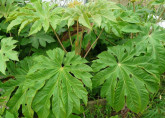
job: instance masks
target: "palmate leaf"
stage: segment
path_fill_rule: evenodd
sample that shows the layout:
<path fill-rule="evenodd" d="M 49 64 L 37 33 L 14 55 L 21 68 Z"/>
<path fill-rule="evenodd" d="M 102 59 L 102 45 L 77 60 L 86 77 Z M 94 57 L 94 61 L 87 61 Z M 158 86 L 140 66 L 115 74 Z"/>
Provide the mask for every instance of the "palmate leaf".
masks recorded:
<path fill-rule="evenodd" d="M 161 75 L 165 70 L 165 47 L 163 45 L 165 42 L 165 32 L 164 34 L 165 30 L 163 29 L 164 30 L 159 29 L 161 28 L 155 25 L 148 24 L 142 28 L 143 30 L 143 31 L 139 37 L 136 37 L 138 38 L 134 40 L 134 44 L 135 42 L 137 46 L 138 44 L 139 46 L 145 44 L 144 47 L 145 48 L 146 46 L 148 54 L 149 53 L 152 53 L 151 58 L 152 56 L 152 58 L 157 60 L 157 64 L 159 65 L 159 69 L 158 69 Z"/>
<path fill-rule="evenodd" d="M 31 43 L 34 48 L 38 49 L 41 44 L 42 47 L 46 47 L 46 44 L 49 43 L 55 42 L 55 39 L 49 35 L 42 31 L 39 32 L 31 36 L 30 37 L 29 39 L 25 38 L 22 40 L 21 44 L 24 45 Z"/>
<path fill-rule="evenodd" d="M 95 72 L 99 72 L 93 77 L 93 86 L 96 87 L 102 85 L 101 94 L 102 97 L 106 96 L 107 100 L 110 104 L 116 111 L 120 111 L 124 106 L 126 101 L 126 103 L 127 107 L 132 111 L 136 113 L 141 112 L 145 109 L 148 103 L 149 99 L 149 92 L 153 93 L 157 91 L 158 90 L 159 80 L 159 73 L 160 72 L 154 71 L 158 69 L 158 67 L 152 59 L 148 56 L 144 55 L 145 54 L 145 50 L 143 50 L 140 46 L 139 48 L 134 46 L 135 45 L 129 45 L 125 46 L 117 46 L 110 48 L 106 51 L 98 55 L 99 59 L 95 60 L 92 66 Z"/>
<path fill-rule="evenodd" d="M 120 18 L 124 21 L 131 23 L 140 23 L 140 20 L 138 14 L 133 12 L 132 10 L 128 11 L 124 11 L 120 14 Z"/>
<path fill-rule="evenodd" d="M 1 41 L 0 46 L 1 44 L 0 53 L 0 73 L 1 71 L 4 75 L 5 74 L 6 66 L 6 62 L 10 60 L 18 61 L 18 53 L 15 51 L 12 50 L 17 46 L 14 44 L 18 42 L 16 40 L 12 40 L 12 37 L 9 38 L 3 38 Z"/>
<path fill-rule="evenodd" d="M 80 100 L 82 99 L 85 104 L 87 104 L 87 92 L 84 85 L 91 89 L 92 85 L 90 78 L 93 77 L 89 73 L 93 69 L 86 65 L 87 61 L 79 56 L 74 54 L 74 51 L 66 54 L 60 49 L 56 49 L 47 51 L 47 56 L 36 56 L 34 60 L 30 58 L 26 58 L 22 61 L 19 62 L 16 66 L 12 64 L 7 68 L 10 72 L 15 78 L 15 80 L 11 79 L 0 86 L 6 91 L 4 95 L 7 96 L 5 101 L 8 101 L 6 105 L 9 109 L 8 111 L 15 115 L 15 117 L 18 117 L 18 112 L 22 104 L 22 112 L 24 116 L 29 118 L 33 118 L 34 112 L 35 111 L 39 118 L 46 118 L 51 116 L 59 118 L 64 117 L 68 117 L 71 115 L 73 108 L 80 110 Z M 12 91 L 14 94 L 11 96 Z M 5 110 L 1 111 L 2 112 Z"/>
<path fill-rule="evenodd" d="M 8 68 L 8 70 L 9 74 L 16 78 L 15 79 L 11 79 L 0 86 L 4 91 L 5 89 L 5 94 L 2 96 L 0 97 L 4 97 L 6 98 L 5 101 L 7 101 L 5 105 L 9 108 L 8 111 L 9 111 L 17 117 L 18 117 L 18 110 L 19 110 L 21 105 L 22 105 L 22 109 L 23 113 L 25 116 L 30 118 L 33 117 L 33 113 L 34 113 L 31 107 L 32 101 L 36 92 L 39 88 L 41 86 L 36 86 L 39 84 L 35 83 L 35 86 L 36 87 L 30 87 L 34 85 L 34 84 L 31 80 L 30 84 L 28 84 L 27 79 L 26 77 L 29 70 L 32 65 L 34 64 L 31 58 L 26 58 L 22 61 L 21 61 L 15 65 L 14 63 L 9 63 Z M 4 106 L 3 108 L 0 112 L 0 114 L 3 114 L 4 110 Z M 10 93 L 14 92 L 14 94 L 13 95 Z"/>
<path fill-rule="evenodd" d="M 48 51 L 47 52 L 47 56 L 42 56 L 38 57 L 35 59 L 37 63 L 31 70 L 29 77 L 30 78 L 34 81 L 42 81 L 46 82 L 45 86 L 37 93 L 34 99 L 33 104 L 33 108 L 37 113 L 39 117 L 40 118 L 47 118 L 51 110 L 56 118 L 67 117 L 72 113 L 72 108 L 80 109 L 80 100 L 81 98 L 86 105 L 87 103 L 87 92 L 85 88 L 84 87 L 83 82 L 87 87 L 91 88 L 92 86 L 90 78 L 92 77 L 90 73 L 88 72 L 92 71 L 92 69 L 84 63 L 87 63 L 87 61 L 79 56 L 74 54 L 74 52 L 67 53 L 65 57 L 65 52 L 60 49 L 56 49 Z"/>
<path fill-rule="evenodd" d="M 29 24 L 33 23 L 33 24 L 30 30 L 29 35 L 30 35 L 34 34 L 38 32 L 43 28 L 46 33 L 50 26 L 52 26 L 55 30 L 57 25 L 61 20 L 59 19 L 61 18 L 59 14 L 60 13 L 62 13 L 62 9 L 64 8 L 56 7 L 56 4 L 54 4 L 50 5 L 49 3 L 35 2 L 32 3 L 28 4 L 24 7 L 17 8 L 19 9 L 15 11 L 7 18 L 7 21 L 11 21 L 7 29 L 7 31 L 10 31 L 13 27 L 17 25 L 21 25 L 19 30 L 18 33 L 19 34 L 24 27 Z"/>

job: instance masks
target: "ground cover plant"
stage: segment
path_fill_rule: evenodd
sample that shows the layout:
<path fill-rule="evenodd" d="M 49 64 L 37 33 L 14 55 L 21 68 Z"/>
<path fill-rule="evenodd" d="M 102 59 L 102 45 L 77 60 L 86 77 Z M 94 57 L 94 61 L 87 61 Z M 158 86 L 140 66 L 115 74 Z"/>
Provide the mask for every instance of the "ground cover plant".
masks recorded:
<path fill-rule="evenodd" d="M 89 2 L 84 5 L 77 1 L 72 2 L 66 7 L 61 7 L 55 4 L 38 0 L 32 0 L 27 3 L 23 0 L 0 0 L 0 91 L 0 117 L 5 118 L 15 118 L 19 117 L 32 118 L 63 118 L 96 117 L 100 118 L 109 117 L 115 118 L 122 117 L 165 117 L 165 93 L 164 88 L 165 56 L 165 29 L 157 24 L 164 19 L 165 7 L 165 0 L 156 0 L 148 1 L 147 5 L 143 5 L 143 1 L 131 0 L 127 6 L 104 0 L 98 0 L 94 2 Z"/>

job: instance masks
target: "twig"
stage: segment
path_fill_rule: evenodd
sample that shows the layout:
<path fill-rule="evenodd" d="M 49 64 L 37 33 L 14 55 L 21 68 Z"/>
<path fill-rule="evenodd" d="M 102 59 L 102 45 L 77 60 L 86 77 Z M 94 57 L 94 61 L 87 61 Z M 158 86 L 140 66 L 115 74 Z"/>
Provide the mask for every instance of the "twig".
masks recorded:
<path fill-rule="evenodd" d="M 92 49 L 93 45 L 97 42 L 101 35 L 103 31 L 103 28 L 102 31 L 100 33 L 98 37 L 91 46 L 86 53 L 84 57 L 85 59 L 86 57 L 91 49 Z"/>
<path fill-rule="evenodd" d="M 54 33 L 58 40 L 58 41 L 65 52 L 66 54 L 67 52 L 60 39 L 55 31 L 51 25 L 50 26 L 52 29 Z"/>
<path fill-rule="evenodd" d="M 107 41 L 115 46 L 117 45 L 111 41 L 107 39 L 104 39 Z"/>

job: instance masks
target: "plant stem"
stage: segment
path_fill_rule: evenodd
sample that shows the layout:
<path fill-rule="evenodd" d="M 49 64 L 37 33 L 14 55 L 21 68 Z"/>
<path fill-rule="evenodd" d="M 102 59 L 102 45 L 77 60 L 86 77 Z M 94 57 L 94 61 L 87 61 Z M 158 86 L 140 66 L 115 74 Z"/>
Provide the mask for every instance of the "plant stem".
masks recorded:
<path fill-rule="evenodd" d="M 52 29 L 54 33 L 58 40 L 58 41 L 65 52 L 66 54 L 67 52 L 60 39 L 55 31 L 51 25 L 50 26 Z"/>
<path fill-rule="evenodd" d="M 85 59 L 86 57 L 92 48 L 95 43 L 97 42 L 101 35 L 103 31 L 103 28 L 98 37 L 91 46 L 86 53 L 84 57 Z"/>
<path fill-rule="evenodd" d="M 75 54 L 78 54 L 79 41 L 79 25 L 78 27 L 79 24 L 77 19 L 77 39 L 75 43 Z"/>
<path fill-rule="evenodd" d="M 131 2 L 133 3 L 133 10 L 135 13 L 135 2 Z"/>
<path fill-rule="evenodd" d="M 84 27 L 82 27 L 82 31 L 80 43 L 80 49 L 79 54 L 81 54 L 82 41 L 83 39 Z"/>
<path fill-rule="evenodd" d="M 133 6 L 133 11 L 135 14 L 135 1 L 132 2 Z M 131 39 L 133 39 L 133 33 L 131 33 Z"/>
<path fill-rule="evenodd" d="M 72 47 L 73 45 L 72 40 L 70 32 L 70 29 L 68 27 L 69 33 L 69 37 L 71 45 Z"/>
<path fill-rule="evenodd" d="M 111 41 L 107 39 L 104 39 L 107 41 L 115 46 L 117 45 Z"/>

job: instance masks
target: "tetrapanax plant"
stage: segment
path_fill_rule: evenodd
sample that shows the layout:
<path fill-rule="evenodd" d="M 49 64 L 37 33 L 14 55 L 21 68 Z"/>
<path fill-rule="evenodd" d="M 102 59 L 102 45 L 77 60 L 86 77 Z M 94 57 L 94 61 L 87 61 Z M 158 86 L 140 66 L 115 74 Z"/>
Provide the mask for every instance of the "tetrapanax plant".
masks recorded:
<path fill-rule="evenodd" d="M 146 108 L 151 97 L 158 91 L 160 75 L 165 71 L 165 36 L 164 29 L 155 25 L 151 25 L 145 22 L 151 22 L 143 19 L 147 19 L 149 15 L 139 13 L 138 9 L 144 10 L 143 7 L 137 7 L 133 10 L 132 6 L 129 8 L 109 2 L 100 0 L 83 5 L 78 2 L 71 3 L 67 8 L 57 7 L 57 5 L 48 3 L 43 3 L 39 0 L 32 0 L 24 6 L 18 5 L 16 9 L 13 2 L 8 0 L 0 0 L 0 21 L 1 33 L 3 29 L 3 37 L 0 37 L 0 90 L 4 90 L 0 97 L 0 115 L 4 115 L 9 116 L 33 118 L 33 117 L 46 118 L 53 117 L 62 118 L 73 117 L 74 113 L 80 110 L 80 106 L 87 105 L 89 90 L 96 87 L 101 88 L 101 97 L 106 97 L 108 102 L 117 112 L 125 108 L 135 113 L 142 113 Z M 51 36 L 52 30 L 63 49 L 59 49 L 57 44 Z M 11 33 L 4 33 L 6 29 L 3 25 L 5 20 L 9 22 L 7 30 Z M 97 50 L 93 51 L 89 57 L 88 54 L 93 47 L 97 47 Z M 90 60 L 95 60 L 89 64 L 84 58 L 88 56 Z M 97 58 L 93 56 L 104 50 Z M 16 41 L 11 38 L 2 38 L 12 35 Z M 147 14 L 155 15 L 155 13 L 148 11 Z M 66 48 L 69 50 L 76 50 L 67 53 Z M 18 62 L 18 52 L 21 61 Z M 14 26 L 16 29 L 11 30 Z M 43 46 L 40 49 L 39 45 Z M 92 64 L 92 69 L 89 65 Z M 94 76 L 91 82 L 92 75 Z M 75 48 L 73 44 L 75 42 Z"/>

